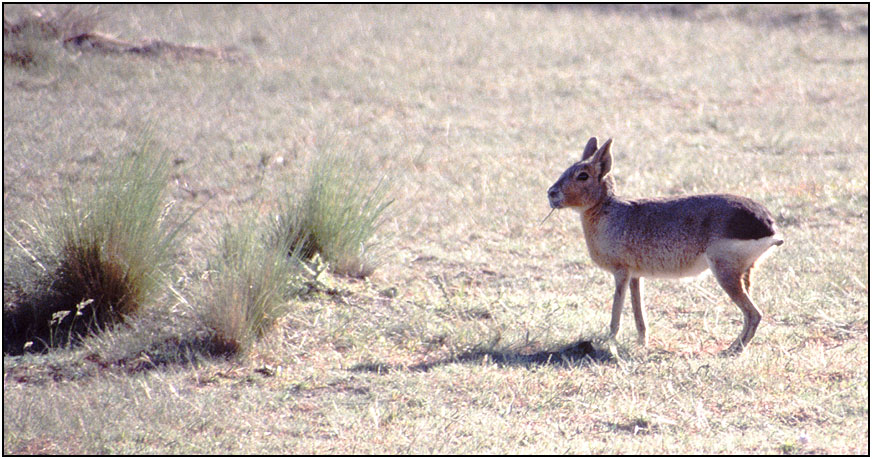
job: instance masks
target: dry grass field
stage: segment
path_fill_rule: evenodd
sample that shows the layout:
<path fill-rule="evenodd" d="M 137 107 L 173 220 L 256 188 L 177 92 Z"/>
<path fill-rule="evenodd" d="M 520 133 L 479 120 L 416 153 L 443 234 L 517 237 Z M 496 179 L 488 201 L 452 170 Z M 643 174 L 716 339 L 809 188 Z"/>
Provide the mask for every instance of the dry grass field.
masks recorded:
<path fill-rule="evenodd" d="M 226 6 L 116 5 L 77 9 L 75 27 L 102 33 L 66 42 L 34 33 L 7 36 L 7 22 L 59 13 L 61 6 L 4 5 L 3 125 L 3 311 L 40 275 L 49 256 L 41 231 L 67 192 L 77 196 L 101 183 L 104 172 L 137 148 L 144 131 L 170 164 L 165 213 L 183 222 L 160 286 L 125 323 L 71 345 L 3 357 L 3 454 L 869 454 L 869 13 L 867 5 L 669 6 Z M 719 356 L 741 329 L 741 314 L 710 275 L 690 282 L 651 279 L 646 286 L 651 338 L 649 348 L 638 348 L 629 311 L 616 348 L 606 348 L 613 279 L 591 263 L 576 213 L 562 210 L 540 225 L 549 209 L 545 191 L 580 154 L 588 137 L 612 138 L 618 194 L 630 197 L 725 192 L 749 196 L 770 208 L 786 240 L 758 271 L 753 296 L 765 315 L 753 343 L 738 359 Z M 283 300 L 282 313 L 245 353 L 228 358 L 210 347 L 203 325 L 218 303 L 212 285 L 222 232 L 230 224 L 243 233 L 272 218 L 301 189 L 308 166 L 328 151 L 339 151 L 388 184 L 390 203 L 372 240 L 380 262 L 365 279 L 325 270 L 305 284 L 305 293 Z"/>

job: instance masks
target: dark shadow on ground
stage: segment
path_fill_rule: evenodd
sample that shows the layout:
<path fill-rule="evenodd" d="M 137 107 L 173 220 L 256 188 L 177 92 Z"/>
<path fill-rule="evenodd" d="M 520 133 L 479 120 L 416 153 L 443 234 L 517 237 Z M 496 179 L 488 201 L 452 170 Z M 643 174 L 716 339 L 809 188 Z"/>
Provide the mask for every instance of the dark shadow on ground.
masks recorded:
<path fill-rule="evenodd" d="M 529 354 L 515 351 L 498 351 L 474 350 L 447 358 L 405 367 L 374 362 L 362 363 L 351 367 L 349 371 L 386 374 L 392 371 L 408 370 L 426 372 L 435 367 L 457 363 L 493 363 L 500 366 L 520 366 L 527 367 L 548 365 L 558 367 L 580 366 L 593 363 L 600 364 L 615 362 L 615 358 L 608 350 L 596 348 L 590 340 L 580 340 L 552 351 L 542 351 Z"/>
<path fill-rule="evenodd" d="M 230 359 L 235 356 L 235 350 L 223 347 L 222 343 L 206 333 L 197 333 L 192 336 L 184 338 L 170 336 L 157 338 L 152 342 L 139 349 L 133 349 L 113 355 L 101 352 L 92 352 L 74 361 L 34 360 L 30 358 L 23 360 L 19 357 L 11 357 L 9 366 L 4 369 L 7 380 L 18 383 L 34 383 L 74 381 L 95 377 L 105 372 L 120 374 L 134 375 L 172 366 L 192 367 L 205 360 Z"/>
<path fill-rule="evenodd" d="M 39 294 L 28 294 L 21 291 L 6 303 L 4 297 L 2 336 L 4 355 L 20 355 L 26 352 L 44 353 L 55 347 L 78 346 L 83 337 L 98 329 L 104 328 L 106 324 L 97 322 L 93 314 L 86 315 L 94 308 L 87 308 L 80 312 L 76 306 L 82 303 L 80 298 L 75 298 L 58 291 L 47 278 L 39 282 L 46 286 Z"/>

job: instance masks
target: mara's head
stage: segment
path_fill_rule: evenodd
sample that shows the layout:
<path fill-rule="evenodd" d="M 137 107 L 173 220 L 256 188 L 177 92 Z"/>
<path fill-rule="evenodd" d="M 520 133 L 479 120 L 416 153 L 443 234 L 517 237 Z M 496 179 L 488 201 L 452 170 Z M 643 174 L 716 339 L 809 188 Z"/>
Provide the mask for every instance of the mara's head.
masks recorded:
<path fill-rule="evenodd" d="M 591 207 L 605 199 L 614 189 L 613 179 L 610 174 L 612 160 L 610 150 L 612 139 L 608 140 L 598 149 L 596 137 L 591 137 L 585 148 L 580 161 L 570 166 L 548 190 L 548 195 L 550 206 L 555 209 L 570 207 L 582 211 Z"/>

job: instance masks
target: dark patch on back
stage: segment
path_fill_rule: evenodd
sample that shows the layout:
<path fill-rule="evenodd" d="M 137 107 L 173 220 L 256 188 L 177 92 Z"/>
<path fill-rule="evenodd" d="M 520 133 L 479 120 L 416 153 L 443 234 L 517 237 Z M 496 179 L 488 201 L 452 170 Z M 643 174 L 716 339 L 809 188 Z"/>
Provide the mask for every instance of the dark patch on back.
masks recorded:
<path fill-rule="evenodd" d="M 762 206 L 746 198 L 737 198 L 731 204 L 730 215 L 727 220 L 726 237 L 745 240 L 758 239 L 771 236 L 775 234 L 774 227 L 774 220 L 766 209 Z"/>
<path fill-rule="evenodd" d="M 702 221 L 701 225 L 702 231 L 707 235 L 710 231 L 712 222 L 712 218 L 711 215 L 707 214 Z"/>

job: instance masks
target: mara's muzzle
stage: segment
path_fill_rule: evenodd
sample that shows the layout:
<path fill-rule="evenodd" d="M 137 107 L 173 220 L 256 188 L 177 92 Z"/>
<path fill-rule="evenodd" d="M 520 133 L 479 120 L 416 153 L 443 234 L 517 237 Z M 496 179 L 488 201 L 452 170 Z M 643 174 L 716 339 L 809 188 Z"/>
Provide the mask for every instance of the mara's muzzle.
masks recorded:
<path fill-rule="evenodd" d="M 562 207 L 563 195 L 561 191 L 555 186 L 553 186 L 548 189 L 547 195 L 548 194 L 549 203 L 551 208 L 557 209 Z"/>

